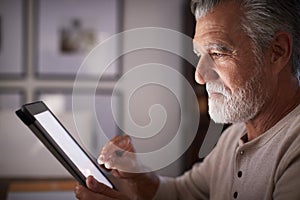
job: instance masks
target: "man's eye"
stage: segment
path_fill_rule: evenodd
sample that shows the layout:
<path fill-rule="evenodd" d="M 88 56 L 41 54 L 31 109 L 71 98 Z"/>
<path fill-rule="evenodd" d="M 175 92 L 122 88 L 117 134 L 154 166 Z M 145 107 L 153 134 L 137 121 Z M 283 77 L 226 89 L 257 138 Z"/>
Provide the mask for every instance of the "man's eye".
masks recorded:
<path fill-rule="evenodd" d="M 214 58 L 220 58 L 224 56 L 224 54 L 216 52 L 212 52 L 214 53 L 210 53 L 211 57 Z"/>

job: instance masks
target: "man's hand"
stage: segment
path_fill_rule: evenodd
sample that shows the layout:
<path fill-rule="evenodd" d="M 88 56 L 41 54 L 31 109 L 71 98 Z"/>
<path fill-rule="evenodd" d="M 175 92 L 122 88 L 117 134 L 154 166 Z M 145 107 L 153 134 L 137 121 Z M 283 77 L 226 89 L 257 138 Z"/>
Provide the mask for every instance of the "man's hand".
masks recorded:
<path fill-rule="evenodd" d="M 137 159 L 134 153 L 134 149 L 129 136 L 125 135 L 121 136 L 116 136 L 102 148 L 98 159 L 98 163 L 103 167 L 109 170 L 111 174 L 117 178 L 122 179 L 122 184 L 125 185 L 124 193 L 119 192 L 108 187 L 98 182 L 90 176 L 87 180 L 87 188 L 78 185 L 75 189 L 76 197 L 81 200 L 90 199 L 100 200 L 105 199 L 129 199 L 125 194 L 129 195 L 130 199 L 152 199 L 154 196 L 159 185 L 159 179 L 153 172 L 149 172 L 145 173 L 143 168 L 144 166 Z"/>
<path fill-rule="evenodd" d="M 116 136 L 102 148 L 98 159 L 98 163 L 108 169 L 111 170 L 111 174 L 117 178 L 121 179 L 125 182 L 127 189 L 126 194 L 131 194 L 130 196 L 135 198 L 142 199 L 152 199 L 155 194 L 159 184 L 159 179 L 153 172 L 149 172 L 145 173 L 145 169 L 142 163 L 136 158 L 134 148 L 131 142 L 131 138 L 127 135 L 121 136 Z"/>
<path fill-rule="evenodd" d="M 80 200 L 129 200 L 129 197 L 128 197 L 121 193 L 113 189 L 112 189 L 105 185 L 99 182 L 91 176 L 89 176 L 86 181 L 87 188 L 81 185 L 77 185 L 75 188 L 75 190 L 76 198 Z"/>
<path fill-rule="evenodd" d="M 133 178 L 138 175 L 142 172 L 145 171 L 144 167 L 140 161 L 138 161 L 135 155 L 135 151 L 133 146 L 131 142 L 131 138 L 127 135 L 122 135 L 124 136 L 116 136 L 109 142 L 103 147 L 98 158 L 98 163 L 103 166 L 107 169 L 111 170 L 111 172 L 115 177 L 122 178 Z"/>

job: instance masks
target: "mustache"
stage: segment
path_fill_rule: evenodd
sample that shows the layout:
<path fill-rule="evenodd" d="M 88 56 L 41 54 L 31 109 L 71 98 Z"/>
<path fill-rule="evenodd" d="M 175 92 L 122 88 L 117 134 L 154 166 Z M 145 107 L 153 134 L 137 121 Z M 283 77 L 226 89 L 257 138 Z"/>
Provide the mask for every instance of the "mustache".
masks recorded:
<path fill-rule="evenodd" d="M 230 96 L 230 93 L 228 92 L 223 84 L 217 83 L 208 82 L 207 84 L 206 82 L 206 89 L 209 95 L 213 93 L 219 93 L 225 96 L 226 97 Z"/>

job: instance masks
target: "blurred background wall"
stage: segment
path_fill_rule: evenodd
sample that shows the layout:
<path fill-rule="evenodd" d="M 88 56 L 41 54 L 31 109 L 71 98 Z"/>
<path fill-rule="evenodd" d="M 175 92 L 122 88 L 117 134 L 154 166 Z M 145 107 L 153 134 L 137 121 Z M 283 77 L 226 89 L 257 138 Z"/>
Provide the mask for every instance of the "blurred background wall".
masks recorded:
<path fill-rule="evenodd" d="M 201 106 L 201 112 L 206 113 L 206 102 L 202 99 L 205 95 L 202 87 L 196 87 L 193 78 L 193 67 L 177 55 L 165 51 L 153 49 L 145 49 L 133 51 L 122 56 L 111 64 L 99 81 L 97 79 L 97 68 L 85 73 L 80 76 L 79 93 L 78 97 L 83 104 L 72 109 L 72 98 L 75 79 L 82 63 L 96 45 L 117 33 L 137 28 L 150 27 L 157 27 L 169 29 L 193 36 L 194 20 L 189 7 L 190 2 L 185 0 L 44 0 L 0 0 L 0 153 L 0 178 L 70 178 L 69 174 L 43 146 L 35 137 L 16 117 L 14 113 L 22 104 L 38 100 L 43 100 L 49 105 L 73 135 L 96 157 L 99 149 L 109 139 L 115 135 L 124 133 L 115 124 L 111 107 L 112 98 L 116 103 L 117 117 L 123 127 L 130 127 L 132 120 L 140 126 L 146 126 L 151 123 L 149 112 L 152 106 L 158 104 L 163 106 L 167 115 L 166 123 L 159 133 L 159 137 L 153 137 L 148 139 L 132 138 L 138 152 L 153 151 L 169 143 L 178 132 L 179 123 L 183 122 L 182 136 L 190 134 L 190 123 L 198 107 L 187 93 L 181 79 L 174 77 L 174 87 L 178 89 L 180 95 L 179 99 L 167 88 L 154 84 L 147 84 L 139 86 L 132 94 L 125 90 L 118 91 L 116 95 L 112 95 L 115 86 L 122 76 L 126 74 L 136 67 L 144 64 L 157 63 L 168 66 L 184 76 L 195 91 Z M 163 175 L 176 176 L 191 166 L 195 159 L 195 155 L 185 154 L 175 162 L 157 172 Z M 96 114 L 88 112 L 84 106 L 87 101 L 85 95 L 89 93 L 96 79 L 97 86 L 94 92 Z M 114 45 L 112 54 L 118 54 L 125 42 Z M 187 49 L 183 41 L 173 41 L 182 45 L 183 49 L 192 55 L 192 49 Z M 185 150 L 179 141 L 177 148 L 171 151 L 181 152 Z M 82 120 L 74 122 L 74 111 Z M 198 147 L 188 151 L 198 155 Z M 164 76 L 163 71 L 158 70 L 156 76 Z M 99 125 L 103 128 L 104 136 L 100 134 Z M 129 107 L 125 107 L 127 99 L 130 99 Z M 134 135 L 143 137 L 143 132 Z M 126 114 L 130 110 L 130 117 Z M 183 105 L 178 104 L 182 101 Z"/>

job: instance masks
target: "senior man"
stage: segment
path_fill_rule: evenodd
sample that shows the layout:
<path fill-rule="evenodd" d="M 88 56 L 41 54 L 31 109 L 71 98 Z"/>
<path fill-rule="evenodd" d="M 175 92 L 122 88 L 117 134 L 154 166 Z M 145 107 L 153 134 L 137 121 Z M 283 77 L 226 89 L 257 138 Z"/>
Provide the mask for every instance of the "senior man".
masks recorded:
<path fill-rule="evenodd" d="M 113 190 L 99 183 L 90 176 L 87 180 L 88 189 L 81 186 L 76 187 L 76 196 L 80 199 L 165 199 L 214 199 L 218 200 L 231 199 L 270 199 L 295 200 L 300 198 L 300 90 L 299 86 L 300 56 L 300 0 L 196 0 L 191 3 L 197 21 L 194 39 L 194 51 L 199 57 L 199 63 L 196 70 L 195 79 L 200 84 L 206 84 L 207 91 L 209 96 L 209 113 L 212 119 L 219 123 L 234 123 L 222 135 L 213 151 L 202 162 L 197 164 L 189 171 L 177 178 L 158 177 L 153 173 L 132 174 L 118 171 L 119 167 L 122 163 L 114 159 L 114 147 L 112 143 L 130 151 L 134 151 L 128 136 L 117 137 L 104 147 L 99 158 L 100 163 L 111 169 L 114 175 L 125 180 L 132 189 L 130 195 Z M 122 157 L 126 158 L 126 151 Z"/>

